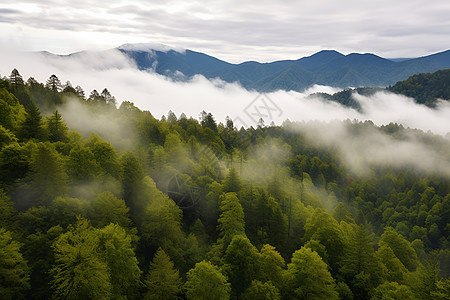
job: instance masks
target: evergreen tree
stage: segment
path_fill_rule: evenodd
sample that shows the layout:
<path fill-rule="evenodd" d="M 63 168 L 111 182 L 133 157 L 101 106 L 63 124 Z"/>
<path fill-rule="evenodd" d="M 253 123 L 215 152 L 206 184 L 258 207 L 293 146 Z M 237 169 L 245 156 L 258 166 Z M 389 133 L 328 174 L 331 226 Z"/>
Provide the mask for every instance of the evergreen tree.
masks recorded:
<path fill-rule="evenodd" d="M 0 228 L 0 299 L 25 299 L 24 295 L 25 291 L 29 289 L 29 270 L 27 264 L 20 251 L 20 244 L 16 241 L 13 240 L 11 232 L 7 231 L 3 228 Z"/>
<path fill-rule="evenodd" d="M 248 288 L 254 278 L 258 278 L 260 273 L 260 256 L 256 248 L 251 243 L 247 237 L 240 235 L 235 235 L 227 248 L 224 260 L 226 264 L 224 267 L 228 276 L 233 292 L 238 296 Z"/>
<path fill-rule="evenodd" d="M 52 116 L 48 117 L 47 122 L 48 137 L 50 142 L 67 141 L 68 139 L 67 135 L 68 129 L 66 125 L 62 119 L 62 117 L 57 110 L 55 110 Z"/>
<path fill-rule="evenodd" d="M 26 114 L 25 115 L 25 119 L 19 127 L 18 132 L 18 137 L 24 140 L 32 139 L 43 140 L 45 136 L 45 133 L 43 125 L 42 117 L 40 113 L 39 109 L 33 102 L 26 106 L 25 110 Z"/>
<path fill-rule="evenodd" d="M 187 273 L 187 280 L 185 284 L 186 296 L 187 300 L 228 300 L 230 297 L 230 284 L 228 283 L 226 278 L 217 267 L 206 261 L 203 261 L 196 264 L 194 268 Z"/>
<path fill-rule="evenodd" d="M 75 226 L 70 225 L 67 232 L 58 237 L 53 244 L 55 255 L 55 265 L 50 271 L 53 278 L 52 285 L 54 291 L 53 298 L 58 299 L 110 299 L 112 289 L 110 276 L 107 263 L 103 259 L 99 251 L 99 236 L 94 228 L 90 226 L 88 220 L 80 219 Z"/>
<path fill-rule="evenodd" d="M 182 291 L 182 283 L 178 271 L 174 269 L 174 265 L 169 256 L 160 248 L 156 253 L 150 266 L 149 271 L 145 279 L 146 292 L 144 295 L 144 299 L 152 299 L 156 300 L 160 299 L 162 300 L 179 299 Z"/>
<path fill-rule="evenodd" d="M 221 213 L 219 217 L 218 222 L 219 235 L 223 240 L 225 245 L 227 246 L 235 235 L 245 235 L 245 228 L 244 213 L 241 205 L 235 193 L 227 193 L 220 196 L 220 207 Z"/>
<path fill-rule="evenodd" d="M 335 282 L 329 271 L 327 265 L 322 260 L 320 256 L 315 252 L 308 248 L 303 247 L 293 253 L 291 263 L 288 264 L 285 278 L 287 286 L 285 290 L 287 300 L 288 299 L 338 299 L 338 295 L 335 289 Z"/>

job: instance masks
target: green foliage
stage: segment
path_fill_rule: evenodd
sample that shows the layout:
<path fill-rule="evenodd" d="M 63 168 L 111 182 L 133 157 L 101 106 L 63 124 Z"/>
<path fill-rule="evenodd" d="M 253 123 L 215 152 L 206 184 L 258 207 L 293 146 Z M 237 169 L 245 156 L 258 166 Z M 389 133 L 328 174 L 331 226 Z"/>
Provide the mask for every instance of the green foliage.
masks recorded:
<path fill-rule="evenodd" d="M 182 291 L 182 282 L 178 271 L 174 269 L 174 265 L 169 256 L 160 248 L 156 253 L 150 265 L 150 268 L 145 280 L 146 291 L 144 295 L 144 299 L 159 299 L 163 300 L 178 299 Z"/>
<path fill-rule="evenodd" d="M 249 287 L 242 296 L 242 299 L 247 300 L 277 300 L 281 299 L 280 294 L 278 290 L 270 281 L 268 282 L 263 282 L 256 280 L 254 280 Z"/>
<path fill-rule="evenodd" d="M 63 141 L 63 142 L 68 140 L 67 134 L 68 130 L 67 126 L 62 119 L 62 117 L 56 109 L 52 115 L 52 116 L 48 117 L 46 125 L 47 125 L 48 137 L 50 142 L 52 142 Z"/>
<path fill-rule="evenodd" d="M 131 236 L 127 234 L 125 230 L 120 226 L 112 223 L 98 230 L 99 241 L 98 250 L 101 254 L 102 258 L 107 264 L 110 277 L 110 281 L 112 286 L 112 299 L 124 299 L 133 298 L 138 296 L 138 289 L 140 286 L 140 280 L 141 272 L 133 249 Z"/>
<path fill-rule="evenodd" d="M 80 219 L 75 226 L 70 225 L 67 232 L 58 237 L 53 246 L 55 254 L 55 265 L 50 271 L 53 277 L 52 284 L 54 292 L 53 297 L 57 299 L 110 299 L 112 288 L 110 280 L 110 275 L 108 271 L 108 265 L 102 258 L 98 250 L 99 246 L 99 237 L 95 229 L 91 227 L 88 221 Z"/>
<path fill-rule="evenodd" d="M 245 234 L 245 229 L 244 213 L 241 205 L 238 198 L 235 193 L 227 193 L 220 196 L 220 207 L 221 213 L 218 220 L 218 228 L 220 237 L 224 240 L 225 245 L 229 244 L 234 236 L 237 235 Z"/>
<path fill-rule="evenodd" d="M 447 299 L 449 287 L 449 254 L 450 182 L 448 176 L 432 167 L 419 171 L 405 165 L 401 167 L 380 163 L 369 165 L 364 176 L 353 172 L 340 157 L 338 149 L 321 145 L 314 137 L 325 126 L 343 127 L 355 140 L 374 133 L 384 134 L 391 143 L 422 143 L 444 167 L 449 161 L 450 142 L 443 137 L 393 124 L 377 127 L 371 122 L 294 123 L 287 121 L 281 126 L 263 126 L 237 130 L 229 117 L 224 125 L 216 122 L 211 114 L 202 113 L 200 121 L 171 113 L 161 121 L 125 100 L 117 110 L 114 97 L 105 89 L 86 100 L 82 89 L 67 83 L 61 88 L 55 75 L 46 86 L 31 78 L 24 82 L 17 70 L 9 79 L 0 79 L 0 226 L 9 231 L 4 240 L 19 261 L 28 261 L 29 271 L 22 262 L 15 266 L 22 270 L 22 281 L 13 296 L 37 299 L 79 298 L 138 299 L 144 297 L 151 298 L 226 299 L 231 298 L 313 299 L 317 298 L 366 299 L 384 299 L 409 298 L 411 293 L 419 299 Z M 69 131 L 57 109 L 68 96 L 96 116 L 117 123 L 121 129 L 113 141 L 101 131 L 84 140 L 79 132 Z M 138 262 L 151 267 L 143 277 Z M 125 137 L 134 143 L 128 145 L 119 140 Z M 49 116 L 43 123 L 40 111 Z M 182 186 L 171 189 L 177 179 Z M 284 260 L 293 256 L 287 268 Z"/>
<path fill-rule="evenodd" d="M 30 287 L 29 282 L 29 270 L 27 264 L 20 251 L 20 245 L 17 241 L 13 240 L 11 232 L 7 231 L 3 228 L 0 228 L 0 297 L 3 299 L 20 299 L 24 298 L 24 292 Z"/>
<path fill-rule="evenodd" d="M 374 300 L 382 299 L 385 300 L 412 300 L 417 299 L 409 287 L 404 285 L 400 285 L 396 282 L 385 282 L 376 288 L 371 299 Z"/>
<path fill-rule="evenodd" d="M 396 84 L 389 88 L 390 91 L 408 96 L 409 97 L 415 98 L 418 103 L 421 103 L 431 107 L 435 106 L 437 99 L 450 100 L 450 90 L 448 83 L 450 80 L 450 69 L 446 69 L 444 70 L 440 70 L 433 73 L 426 73 L 413 75 L 406 80 L 398 82 Z"/>
<path fill-rule="evenodd" d="M 383 234 L 382 234 L 379 242 L 380 246 L 386 245 L 390 247 L 396 256 L 409 271 L 414 271 L 418 265 L 417 255 L 413 248 L 411 247 L 410 243 L 406 240 L 391 227 L 386 227 Z"/>
<path fill-rule="evenodd" d="M 286 285 L 287 286 L 285 290 L 287 299 L 338 299 L 338 295 L 335 289 L 335 282 L 329 271 L 327 266 L 317 253 L 308 248 L 302 247 L 302 248 L 294 252 L 291 262 L 287 266 L 287 270 L 285 275 Z"/>
<path fill-rule="evenodd" d="M 226 250 L 226 253 L 224 258 L 225 264 L 224 268 L 228 275 L 229 281 L 234 292 L 239 295 L 247 289 L 252 281 L 253 278 L 258 278 L 260 273 L 260 256 L 257 250 L 245 236 L 239 235 L 235 235 Z"/>
<path fill-rule="evenodd" d="M 187 279 L 185 284 L 186 298 L 190 300 L 227 300 L 230 296 L 230 284 L 228 283 L 226 278 L 217 267 L 206 261 L 202 261 L 194 265 L 196 266 L 187 273 Z"/>

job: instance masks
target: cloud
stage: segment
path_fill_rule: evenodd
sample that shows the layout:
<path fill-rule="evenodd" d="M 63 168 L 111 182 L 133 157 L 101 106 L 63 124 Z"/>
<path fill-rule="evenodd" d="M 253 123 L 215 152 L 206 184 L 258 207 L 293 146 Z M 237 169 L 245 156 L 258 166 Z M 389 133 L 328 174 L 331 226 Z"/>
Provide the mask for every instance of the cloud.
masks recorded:
<path fill-rule="evenodd" d="M 149 110 L 157 119 L 171 110 L 178 116 L 182 113 L 197 118 L 202 110 L 212 113 L 218 122 L 224 122 L 227 115 L 233 119 L 236 127 L 245 126 L 257 126 L 259 119 L 263 118 L 266 126 L 273 122 L 280 124 L 287 119 L 302 122 L 315 122 L 293 129 L 302 131 L 311 142 L 334 148 L 342 159 L 355 173 L 366 174 L 372 165 L 387 164 L 398 167 L 411 166 L 420 171 L 434 171 L 450 176 L 449 151 L 441 151 L 449 148 L 448 141 L 440 149 L 433 143 L 428 143 L 418 134 L 409 134 L 397 140 L 372 127 L 363 128 L 360 134 L 355 135 L 344 122 L 333 122 L 337 120 L 370 120 L 377 125 L 384 125 L 394 122 L 410 128 L 415 128 L 445 136 L 450 130 L 450 101 L 442 101 L 433 109 L 417 104 L 410 98 L 381 91 L 370 97 L 354 95 L 361 107 L 359 111 L 316 97 L 308 97 L 308 95 L 317 92 L 333 93 L 339 90 L 329 87 L 315 85 L 303 93 L 280 91 L 264 94 L 246 90 L 236 83 L 226 83 L 218 79 L 210 81 L 201 76 L 196 76 L 188 82 L 174 82 L 158 74 L 140 71 L 124 56 L 116 50 L 100 54 L 89 52 L 67 58 L 56 57 L 38 53 L 31 54 L 3 53 L 0 57 L 0 74 L 7 75 L 16 67 L 26 80 L 31 75 L 41 82 L 45 82 L 51 74 L 56 74 L 62 82 L 70 80 L 74 86 L 79 85 L 85 89 L 87 95 L 94 89 L 100 91 L 106 87 L 119 102 L 127 100 L 133 102 L 142 110 Z M 113 118 L 99 117 L 70 104 L 62 110 L 63 116 L 69 126 L 88 136 L 91 131 L 97 131 L 104 138 L 122 149 L 133 143 L 132 135 L 127 134 L 128 127 L 124 124 L 115 123 Z"/>
<path fill-rule="evenodd" d="M 147 42 L 169 44 L 185 48 L 207 52 L 222 59 L 238 62 L 246 60 L 271 61 L 279 59 L 296 59 L 326 48 L 338 50 L 345 53 L 356 52 L 371 52 L 388 57 L 415 57 L 447 49 L 450 32 L 450 21 L 448 17 L 450 2 L 443 0 L 430 2 L 426 0 L 374 1 L 363 1 L 349 0 L 343 1 L 323 0 L 310 2 L 298 1 L 259 1 L 257 5 L 252 1 L 233 0 L 205 1 L 155 1 L 131 0 L 125 4 L 121 1 L 54 1 L 4 0 L 0 6 L 7 14 L 0 12 L 0 30 L 9 37 L 17 33 L 11 30 L 11 24 L 18 25 L 25 35 L 21 39 L 32 40 L 36 33 L 43 34 L 45 43 L 34 40 L 47 48 L 34 50 L 50 50 L 58 53 L 71 47 L 78 51 L 80 44 L 95 46 L 112 47 L 128 42 Z M 2 37 L 0 43 L 6 45 L 9 39 Z M 10 12 L 20 7 L 21 13 L 15 14 Z M 53 39 L 60 35 L 62 39 Z"/>
<path fill-rule="evenodd" d="M 362 108 L 362 112 L 316 97 L 308 97 L 308 95 L 317 92 L 333 93 L 339 89 L 315 85 L 303 93 L 279 91 L 261 95 L 254 91 L 245 90 L 238 83 L 227 83 L 217 79 L 210 81 L 201 76 L 196 76 L 188 82 L 174 82 L 161 75 L 137 70 L 133 62 L 116 50 L 104 52 L 84 52 L 67 58 L 36 53 L 31 54 L 3 53 L 0 58 L 0 74 L 9 75 L 13 68 L 17 68 L 25 79 L 31 76 L 44 83 L 51 74 L 56 74 L 62 82 L 70 80 L 74 86 L 79 85 L 85 89 L 87 95 L 94 89 L 100 91 L 106 87 L 119 102 L 126 100 L 131 101 L 144 110 L 148 110 L 157 118 L 171 110 L 179 115 L 183 112 L 189 116 L 197 117 L 202 110 L 212 112 L 218 121 L 223 121 L 227 115 L 235 120 L 237 126 L 255 126 L 262 117 L 266 125 L 272 122 L 280 124 L 287 119 L 294 121 L 310 121 L 315 120 L 326 121 L 351 119 L 370 120 L 379 125 L 395 122 L 405 126 L 444 135 L 450 131 L 450 101 L 441 101 L 435 110 L 415 103 L 413 99 L 381 91 L 370 97 L 355 95 Z"/>
<path fill-rule="evenodd" d="M 353 126 L 350 122 L 334 122 L 328 123 L 312 122 L 310 123 L 293 125 L 290 129 L 302 133 L 309 142 L 318 146 L 324 146 L 334 150 L 344 163 L 355 175 L 370 175 L 371 167 L 386 166 L 397 168 L 412 168 L 420 172 L 443 175 L 450 178 L 450 156 L 448 155 L 450 147 L 450 141 L 438 136 L 433 137 L 429 136 L 425 138 L 420 132 L 408 131 L 395 135 L 389 135 L 383 131 L 369 124 Z"/>

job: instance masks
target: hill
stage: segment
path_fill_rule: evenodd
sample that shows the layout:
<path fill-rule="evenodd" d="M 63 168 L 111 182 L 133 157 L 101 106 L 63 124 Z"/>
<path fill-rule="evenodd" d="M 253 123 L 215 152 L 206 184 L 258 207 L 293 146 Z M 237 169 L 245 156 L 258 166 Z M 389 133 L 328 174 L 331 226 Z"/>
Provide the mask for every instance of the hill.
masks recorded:
<path fill-rule="evenodd" d="M 315 84 L 344 88 L 355 87 L 386 87 L 407 78 L 413 74 L 434 72 L 440 69 L 450 68 L 450 50 L 418 58 L 399 60 L 389 60 L 370 53 L 361 54 L 355 53 L 345 55 L 333 50 L 324 50 L 308 57 L 304 57 L 297 60 L 283 60 L 267 63 L 261 63 L 253 61 L 244 62 L 239 64 L 233 64 L 202 53 L 189 50 L 182 51 L 170 50 L 158 50 L 141 48 L 119 47 L 118 49 L 134 61 L 140 70 L 152 70 L 158 73 L 179 80 L 180 71 L 187 79 L 198 74 L 210 78 L 219 78 L 227 82 L 237 82 L 247 89 L 252 89 L 262 92 L 268 92 L 278 90 L 290 90 L 301 91 Z"/>

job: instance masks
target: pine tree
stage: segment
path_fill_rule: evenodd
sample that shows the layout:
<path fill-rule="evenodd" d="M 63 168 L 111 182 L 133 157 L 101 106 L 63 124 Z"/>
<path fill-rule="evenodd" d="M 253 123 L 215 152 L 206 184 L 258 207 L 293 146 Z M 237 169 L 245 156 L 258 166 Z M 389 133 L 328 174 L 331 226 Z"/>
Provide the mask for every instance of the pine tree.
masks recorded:
<path fill-rule="evenodd" d="M 182 282 L 179 276 L 179 272 L 174 269 L 174 263 L 171 261 L 169 256 L 160 248 L 156 253 L 150 265 L 149 271 L 145 279 L 146 292 L 144 295 L 144 299 L 159 299 L 163 300 L 178 299 L 182 291 Z"/>

